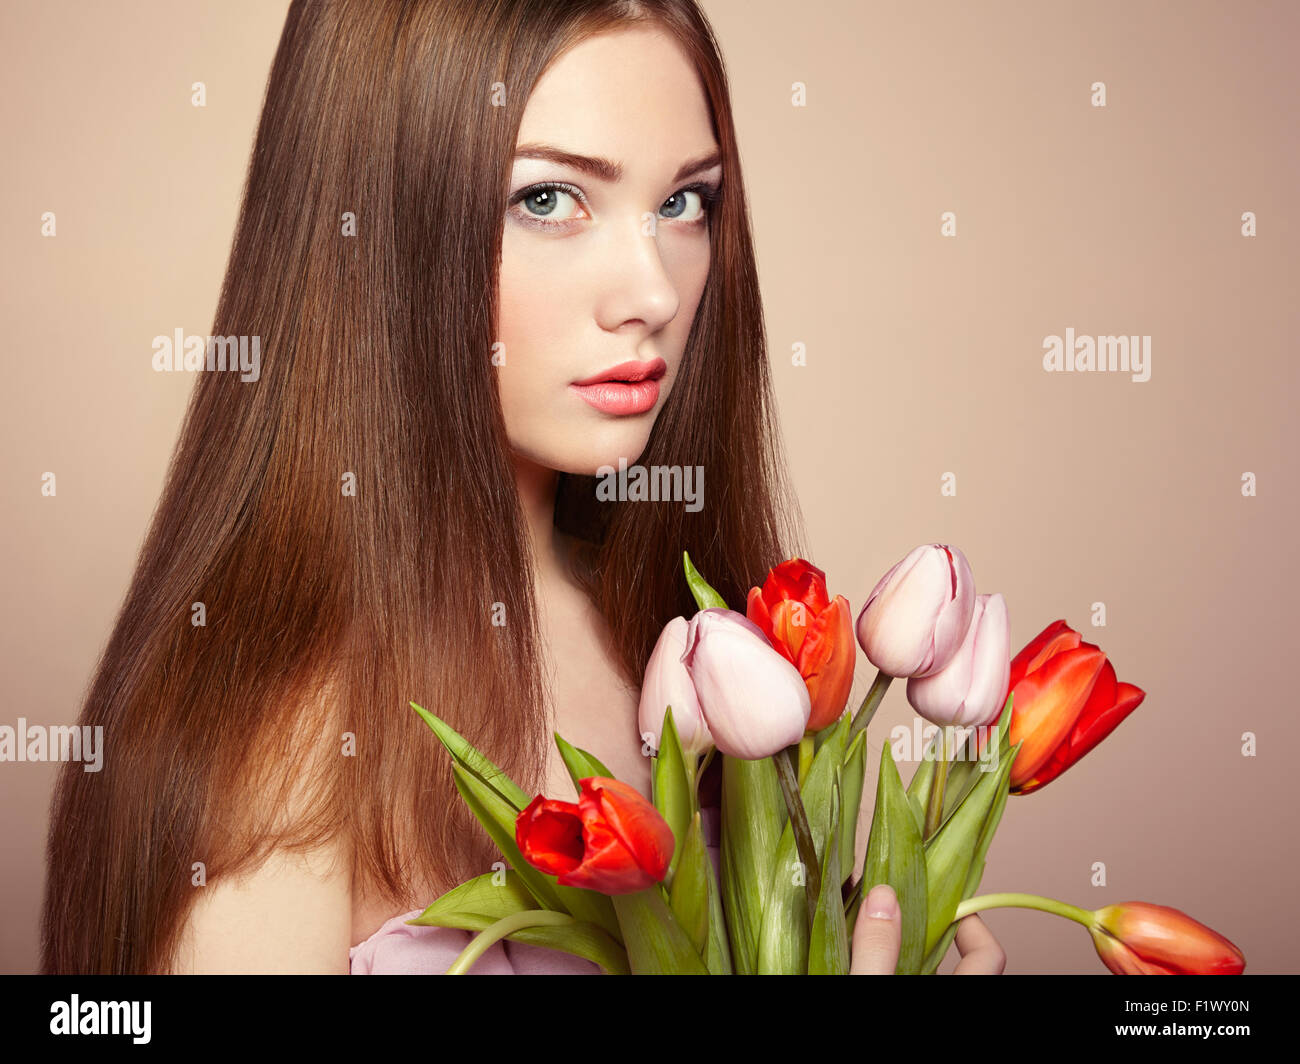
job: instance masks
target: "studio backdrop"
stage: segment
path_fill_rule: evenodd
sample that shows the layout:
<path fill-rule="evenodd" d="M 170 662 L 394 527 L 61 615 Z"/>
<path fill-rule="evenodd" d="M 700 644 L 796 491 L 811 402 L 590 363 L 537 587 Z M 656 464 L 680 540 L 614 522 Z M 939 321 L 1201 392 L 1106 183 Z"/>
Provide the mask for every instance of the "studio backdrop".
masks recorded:
<path fill-rule="evenodd" d="M 1230 938 L 1248 957 L 1247 974 L 1296 971 L 1300 933 L 1290 915 L 1300 863 L 1295 826 L 1297 520 L 1296 428 L 1300 155 L 1300 6 L 1289 2 L 934 2 L 703 0 L 729 73 L 784 449 L 813 559 L 857 615 L 879 577 L 920 543 L 956 544 L 971 563 L 977 592 L 1004 596 L 1014 653 L 1059 619 L 1097 646 L 1145 699 L 1102 744 L 1044 788 L 1010 798 L 979 889 L 1044 894 L 1090 909 L 1135 898 L 1177 907 Z M 267 0 L 9 0 L 0 9 L 4 330 L 2 694 L 0 768 L 0 971 L 36 971 L 47 830 L 58 763 L 27 738 L 76 721 L 141 548 L 197 375 L 158 366 L 156 337 L 207 336 L 213 322 L 266 83 L 289 4 Z M 1101 972 L 1088 935 L 1048 914 L 1001 907 L 981 914 L 1007 953 L 1007 973 Z M 882 744 L 891 740 L 904 784 L 918 768 L 917 718 L 896 682 L 871 725 L 863 808 L 869 816 Z M 875 671 L 860 654 L 850 706 L 861 702 Z"/>

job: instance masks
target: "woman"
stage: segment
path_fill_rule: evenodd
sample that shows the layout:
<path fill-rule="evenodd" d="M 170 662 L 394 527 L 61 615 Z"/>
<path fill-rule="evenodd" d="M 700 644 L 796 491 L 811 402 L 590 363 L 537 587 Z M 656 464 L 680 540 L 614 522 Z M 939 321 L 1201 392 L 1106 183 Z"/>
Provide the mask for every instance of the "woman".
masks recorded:
<path fill-rule="evenodd" d="M 104 770 L 62 774 L 55 799 L 44 922 L 46 972 L 348 971 L 351 952 L 457 883 L 488 870 L 500 856 L 457 797 L 444 753 L 407 703 L 430 706 L 529 790 L 570 797 L 572 787 L 549 738 L 556 729 L 648 794 L 648 769 L 636 731 L 637 685 L 662 624 L 694 609 L 679 570 L 685 548 L 728 601 L 739 602 L 774 562 L 798 552 L 781 475 L 755 269 L 724 75 L 706 21 L 690 2 L 294 2 L 273 65 L 213 334 L 260 337 L 261 378 L 202 373 L 136 573 L 87 699 L 82 722 L 106 726 Z M 708 471 L 706 504 L 597 500 L 594 473 L 619 461 Z M 441 970 L 467 935 L 433 928 L 420 942 L 425 970 Z M 655 383 L 587 384 L 613 368 L 615 378 L 656 377 Z M 537 951 L 556 970 L 575 970 L 561 954 Z"/>

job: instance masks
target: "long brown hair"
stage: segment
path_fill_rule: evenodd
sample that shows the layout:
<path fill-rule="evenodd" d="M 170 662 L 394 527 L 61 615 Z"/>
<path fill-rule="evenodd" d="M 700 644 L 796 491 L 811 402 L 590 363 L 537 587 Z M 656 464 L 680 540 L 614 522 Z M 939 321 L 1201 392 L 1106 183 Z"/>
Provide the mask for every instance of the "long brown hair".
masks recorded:
<path fill-rule="evenodd" d="M 261 379 L 216 370 L 200 374 L 136 572 L 83 704 L 81 723 L 106 728 L 103 771 L 65 764 L 54 795 L 43 922 L 45 973 L 141 973 L 169 968 L 203 862 L 207 882 L 255 869 L 274 847 L 303 851 L 339 836 L 351 841 L 354 886 L 408 908 L 433 900 L 409 894 L 414 881 L 449 886 L 488 869 L 499 854 L 456 796 L 445 753 L 407 703 L 433 708 L 532 792 L 541 787 L 550 737 L 538 649 L 529 540 L 516 489 L 491 358 L 502 219 L 521 110 L 546 66 L 583 37 L 642 19 L 655 20 L 692 56 L 711 106 L 723 163 L 723 195 L 710 220 L 711 267 L 679 374 L 640 463 L 706 467 L 709 489 L 703 509 L 689 513 L 680 502 L 593 502 L 593 477 L 562 476 L 555 524 L 586 542 L 583 574 L 613 636 L 611 654 L 636 686 L 662 624 L 694 609 L 681 573 L 683 548 L 734 607 L 778 560 L 797 552 L 800 520 L 783 478 L 756 273 L 724 70 L 709 25 L 692 0 L 294 0 L 273 63 L 212 335 L 260 336 Z M 499 602 L 508 623 L 491 623 Z"/>

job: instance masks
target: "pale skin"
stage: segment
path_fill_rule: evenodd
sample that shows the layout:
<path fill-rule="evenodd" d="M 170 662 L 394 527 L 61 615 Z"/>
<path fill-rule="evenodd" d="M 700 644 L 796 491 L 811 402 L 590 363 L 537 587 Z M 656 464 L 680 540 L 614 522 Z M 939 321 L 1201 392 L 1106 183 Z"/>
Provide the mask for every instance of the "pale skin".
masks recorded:
<path fill-rule="evenodd" d="M 710 266 L 705 199 L 687 186 L 716 187 L 722 178 L 705 95 L 691 64 L 670 37 L 645 28 L 619 30 L 584 41 L 557 59 L 535 88 L 522 117 L 516 150 L 533 157 L 546 148 L 617 163 L 622 173 L 599 175 L 571 159 L 515 157 L 503 227 L 497 329 L 506 357 L 497 377 L 519 490 L 536 561 L 534 577 L 554 728 L 576 745 L 597 754 L 615 776 L 649 796 L 649 763 L 637 738 L 638 690 L 624 682 L 606 648 L 607 629 L 564 561 L 567 544 L 552 522 L 559 472 L 595 473 L 597 467 L 638 460 L 677 374 Z M 180 972 L 348 972 L 348 952 L 394 915 L 390 903 L 353 892 L 350 852 L 336 843 L 304 858 L 276 854 L 245 881 L 209 884 L 191 914 L 174 970 Z M 656 404 L 644 413 L 612 415 L 589 406 L 569 385 L 622 362 L 657 359 L 667 363 Z M 868 918 L 865 902 L 853 940 L 852 969 L 855 974 L 892 974 L 898 956 L 898 918 Z M 1001 973 L 1002 950 L 977 915 L 958 929 L 959 973 Z M 545 793 L 554 798 L 576 798 L 569 774 L 552 746 Z M 547 181 L 572 186 L 580 192 L 534 189 Z"/>

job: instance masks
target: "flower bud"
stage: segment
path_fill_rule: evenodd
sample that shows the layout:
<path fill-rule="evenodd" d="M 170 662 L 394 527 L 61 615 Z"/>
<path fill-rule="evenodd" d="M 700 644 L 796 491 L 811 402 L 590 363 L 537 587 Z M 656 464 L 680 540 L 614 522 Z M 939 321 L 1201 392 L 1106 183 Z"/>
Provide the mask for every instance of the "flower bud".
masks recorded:
<path fill-rule="evenodd" d="M 1099 956 L 1112 972 L 1125 975 L 1240 975 L 1245 969 L 1245 955 L 1231 941 L 1177 909 L 1144 902 L 1124 902 L 1095 911 L 1096 924 L 1089 929 Z"/>
<path fill-rule="evenodd" d="M 955 547 L 939 544 L 918 546 L 885 574 L 873 589 L 856 621 L 857 638 L 869 660 L 884 674 L 894 677 L 925 677 L 942 669 L 957 651 L 969 628 L 975 597 L 973 576 L 963 553 Z"/>
<path fill-rule="evenodd" d="M 762 588 L 751 588 L 747 601 L 747 617 L 761 628 L 773 646 L 798 669 L 808 687 L 812 706 L 808 727 L 809 732 L 817 732 L 836 722 L 843 713 L 852 686 L 856 654 L 849 602 L 841 595 L 829 597 L 824 572 L 803 559 L 793 558 L 771 569 Z"/>
<path fill-rule="evenodd" d="M 962 643 L 945 668 L 928 676 L 910 678 L 907 685 L 907 699 L 919 715 L 939 726 L 954 725 L 971 728 L 986 724 L 998 717 L 1006 698 L 1010 670 L 1009 639 L 1009 623 L 1005 601 L 1001 594 L 976 596 L 971 623 Z"/>
<path fill-rule="evenodd" d="M 675 846 L 673 831 L 655 807 L 632 786 L 612 778 L 592 777 L 581 779 L 578 804 L 538 796 L 516 817 L 516 842 L 524 859 L 541 871 L 556 876 L 560 885 L 584 888 L 611 895 L 640 892 L 665 878 Z"/>
<path fill-rule="evenodd" d="M 688 624 L 683 662 L 693 682 L 707 726 L 720 752 L 749 761 L 764 758 L 800 741 L 806 729 L 811 710 L 810 694 L 798 670 L 771 646 L 761 629 L 741 614 L 717 607 L 698 612 Z"/>

